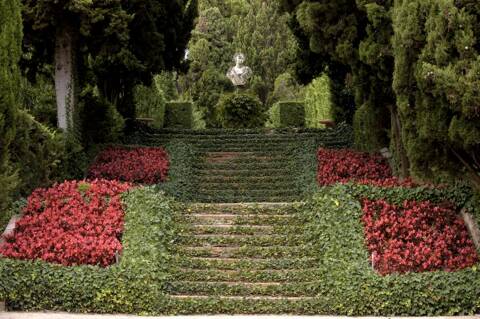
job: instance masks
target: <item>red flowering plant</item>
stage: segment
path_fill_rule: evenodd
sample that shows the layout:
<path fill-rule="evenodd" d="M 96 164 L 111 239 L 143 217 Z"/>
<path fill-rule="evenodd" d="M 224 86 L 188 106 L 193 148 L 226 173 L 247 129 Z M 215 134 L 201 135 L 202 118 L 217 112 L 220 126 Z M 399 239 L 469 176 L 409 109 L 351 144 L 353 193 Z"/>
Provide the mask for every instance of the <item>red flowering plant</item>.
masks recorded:
<path fill-rule="evenodd" d="M 407 201 L 398 206 L 390 204 L 383 200 L 371 200 L 363 199 L 363 220 L 366 244 L 371 255 L 373 267 L 381 274 L 433 271 L 438 270 L 453 271 L 472 266 L 478 262 L 478 256 L 477 252 L 462 218 L 457 214 L 451 204 L 436 205 L 428 201 L 421 202 Z"/>
<path fill-rule="evenodd" d="M 376 155 L 344 149 L 338 150 L 320 148 L 317 153 L 318 164 L 317 177 L 317 182 L 323 186 L 338 183 L 345 183 L 354 182 L 360 184 L 365 184 L 383 187 L 392 187 L 396 186 L 413 187 L 416 185 L 409 179 L 401 181 L 397 178 L 392 176 L 392 172 L 386 160 L 381 155 Z"/>
<path fill-rule="evenodd" d="M 12 234 L 5 236 L 5 242 L 0 245 L 0 252 L 3 256 L 19 259 L 41 259 L 45 261 L 65 265 L 77 265 L 84 264 L 97 265 L 105 267 L 114 263 L 116 254 L 122 252 L 121 235 L 123 230 L 124 216 L 120 194 L 131 188 L 131 184 L 105 180 L 94 180 L 92 181 L 70 181 L 55 185 L 48 189 L 37 189 L 29 196 L 27 204 L 24 210 L 24 216 L 17 222 L 15 230 Z"/>
<path fill-rule="evenodd" d="M 101 178 L 146 184 L 156 184 L 165 181 L 169 167 L 169 161 L 168 156 L 165 150 L 161 148 L 143 147 L 129 149 L 125 148 L 109 148 L 101 152 L 89 169 L 88 178 Z"/>

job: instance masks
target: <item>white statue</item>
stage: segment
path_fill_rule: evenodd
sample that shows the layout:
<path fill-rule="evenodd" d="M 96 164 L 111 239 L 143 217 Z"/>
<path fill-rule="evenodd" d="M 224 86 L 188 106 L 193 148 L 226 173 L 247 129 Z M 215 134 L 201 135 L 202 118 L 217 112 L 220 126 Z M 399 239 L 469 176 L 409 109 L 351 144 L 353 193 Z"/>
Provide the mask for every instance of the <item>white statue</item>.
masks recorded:
<path fill-rule="evenodd" d="M 227 76 L 232 82 L 235 86 L 242 86 L 246 85 L 248 81 L 251 77 L 253 73 L 251 69 L 247 66 L 244 66 L 245 57 L 243 53 L 236 53 L 234 56 L 234 60 L 236 65 L 230 68 L 227 73 Z"/>

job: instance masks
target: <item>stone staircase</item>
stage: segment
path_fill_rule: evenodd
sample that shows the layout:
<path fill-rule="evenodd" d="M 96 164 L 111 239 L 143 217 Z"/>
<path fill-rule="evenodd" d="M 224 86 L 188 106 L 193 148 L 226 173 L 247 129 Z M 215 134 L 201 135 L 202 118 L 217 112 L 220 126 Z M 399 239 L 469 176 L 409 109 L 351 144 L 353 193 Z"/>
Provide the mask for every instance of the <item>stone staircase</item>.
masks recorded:
<path fill-rule="evenodd" d="M 315 157 L 315 147 L 319 145 L 326 147 L 347 147 L 351 140 L 351 130 L 345 126 L 332 130 L 317 130 L 313 129 L 268 131 L 264 130 L 209 130 L 199 131 L 171 129 L 148 133 L 133 139 L 130 144 L 162 146 L 174 141 L 190 144 L 195 151 L 193 179 L 188 182 L 195 186 L 195 193 L 192 200 L 178 220 L 181 230 L 174 247 L 176 254 L 171 268 L 172 272 L 165 289 L 168 294 L 168 314 L 318 314 L 319 305 L 326 300 L 318 297 L 318 282 L 327 275 L 320 273 L 315 251 L 305 237 L 302 218 L 298 211 L 302 204 L 296 202 L 303 198 L 303 190 L 296 187 L 294 169 L 316 169 L 303 167 L 303 160 L 298 160 L 297 155 L 307 153 L 308 158 Z M 306 150 L 304 145 L 314 145 L 313 149 Z"/>
<path fill-rule="evenodd" d="M 157 146 L 164 145 L 172 141 L 181 141 L 192 145 L 196 152 L 194 180 L 190 181 L 195 187 L 194 202 L 207 203 L 240 203 L 263 202 L 293 202 L 302 199 L 302 192 L 293 186 L 292 165 L 296 164 L 293 154 L 295 149 L 310 141 L 315 141 L 317 145 L 322 145 L 330 147 L 343 147 L 350 142 L 348 134 L 344 134 L 345 128 L 341 127 L 335 130 L 305 129 L 296 130 L 290 129 L 272 131 L 262 130 L 205 130 L 201 131 L 185 130 L 162 130 L 155 133 L 145 134 L 138 139 L 138 144 Z"/>
<path fill-rule="evenodd" d="M 301 219 L 297 213 L 298 204 L 278 204 L 258 205 L 252 204 L 196 204 L 189 207 L 180 218 L 183 231 L 176 244 L 177 253 L 175 270 L 167 288 L 171 302 L 170 312 L 179 314 L 212 313 L 296 313 L 303 312 L 315 304 L 315 281 L 322 279 L 315 266 L 319 264 L 304 238 Z"/>

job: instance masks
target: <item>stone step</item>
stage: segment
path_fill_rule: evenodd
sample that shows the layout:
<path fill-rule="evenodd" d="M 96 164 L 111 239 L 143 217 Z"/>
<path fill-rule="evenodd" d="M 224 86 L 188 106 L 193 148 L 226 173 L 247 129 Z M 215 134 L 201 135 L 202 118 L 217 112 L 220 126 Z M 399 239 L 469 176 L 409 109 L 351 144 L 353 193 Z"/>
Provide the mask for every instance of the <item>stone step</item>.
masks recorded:
<path fill-rule="evenodd" d="M 239 247 L 213 246 L 195 247 L 197 246 L 177 246 L 178 253 L 185 256 L 194 257 L 209 257 L 232 258 L 254 257 L 261 258 L 297 258 L 310 256 L 310 257 L 314 255 L 310 248 L 302 246 L 243 246 Z"/>
<path fill-rule="evenodd" d="M 298 195 L 282 196 L 267 196 L 254 194 L 246 195 L 231 195 L 220 197 L 222 196 L 216 196 L 213 194 L 200 194 L 196 196 L 196 201 L 204 203 L 229 203 L 233 204 L 240 203 L 252 202 L 256 203 L 263 202 L 274 203 L 276 202 L 281 203 L 288 202 L 293 203 L 302 200 L 302 197 Z"/>
<path fill-rule="evenodd" d="M 195 281 L 225 281 L 262 282 L 267 282 L 271 281 L 276 282 L 301 282 L 314 281 L 326 275 L 316 268 L 302 269 L 275 269 L 253 270 L 246 269 L 242 270 L 203 269 L 181 268 L 176 271 L 173 275 L 174 280 Z"/>
<path fill-rule="evenodd" d="M 260 246 L 271 246 L 275 245 L 288 246 L 297 246 L 305 243 L 303 236 L 295 235 L 286 236 L 282 235 L 263 235 L 259 234 L 249 235 L 244 235 L 236 234 L 238 235 L 224 234 L 219 235 L 203 234 L 198 234 L 194 235 L 185 235 L 179 238 L 178 242 L 184 245 L 201 247 L 208 246 L 240 247 L 245 245 Z"/>
<path fill-rule="evenodd" d="M 290 215 L 267 215 L 253 214 L 249 215 L 245 214 L 241 215 L 233 214 L 201 214 L 196 213 L 192 214 L 186 214 L 182 215 L 182 220 L 187 221 L 195 225 L 243 225 L 247 226 L 266 225 L 292 225 L 298 223 L 294 216 Z"/>
<path fill-rule="evenodd" d="M 266 296 L 293 297 L 311 297 L 315 296 L 315 282 L 304 283 L 302 282 L 291 283 L 285 282 L 261 282 L 257 283 L 243 282 L 201 282 L 180 281 L 176 282 L 170 282 L 167 284 L 169 293 L 173 295 L 177 294 L 180 295 L 190 294 L 201 295 L 214 295 L 233 296 L 255 296 L 253 295 Z"/>
<path fill-rule="evenodd" d="M 215 296 L 215 297 L 208 295 L 169 295 L 170 298 L 175 299 L 193 299 L 191 300 L 199 299 L 203 300 L 212 298 L 222 300 L 240 300 L 244 301 L 253 300 L 259 300 L 280 301 L 290 301 L 311 300 L 315 297 L 309 297 L 305 296 L 301 297 L 266 296 Z"/>
<path fill-rule="evenodd" d="M 285 258 L 280 257 L 270 258 L 247 257 L 239 258 L 207 257 L 188 257 L 184 256 L 178 258 L 177 262 L 178 268 L 189 268 L 201 270 L 247 270 L 251 271 L 258 270 L 279 270 L 302 269 L 308 269 L 320 266 L 319 265 L 319 261 L 315 258 L 311 257 L 293 258 L 289 257 Z"/>
<path fill-rule="evenodd" d="M 275 177 L 279 178 L 289 176 L 291 177 L 291 170 L 284 168 L 275 168 L 271 169 L 252 170 L 246 169 L 198 169 L 197 172 L 199 179 L 205 176 L 210 177 L 210 176 L 223 177 L 257 177 L 257 178 L 262 176 L 267 177 Z"/>

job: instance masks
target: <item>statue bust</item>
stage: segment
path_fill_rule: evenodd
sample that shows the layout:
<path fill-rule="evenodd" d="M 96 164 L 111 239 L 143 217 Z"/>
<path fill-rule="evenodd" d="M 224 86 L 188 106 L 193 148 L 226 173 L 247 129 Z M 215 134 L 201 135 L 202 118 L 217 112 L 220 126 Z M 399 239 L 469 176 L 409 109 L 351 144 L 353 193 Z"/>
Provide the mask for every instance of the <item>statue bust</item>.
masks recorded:
<path fill-rule="evenodd" d="M 236 65 L 230 68 L 227 73 L 227 76 L 235 86 L 242 86 L 246 85 L 248 81 L 251 77 L 253 72 L 248 66 L 244 66 L 245 57 L 243 53 L 236 53 L 234 56 L 234 60 Z"/>

